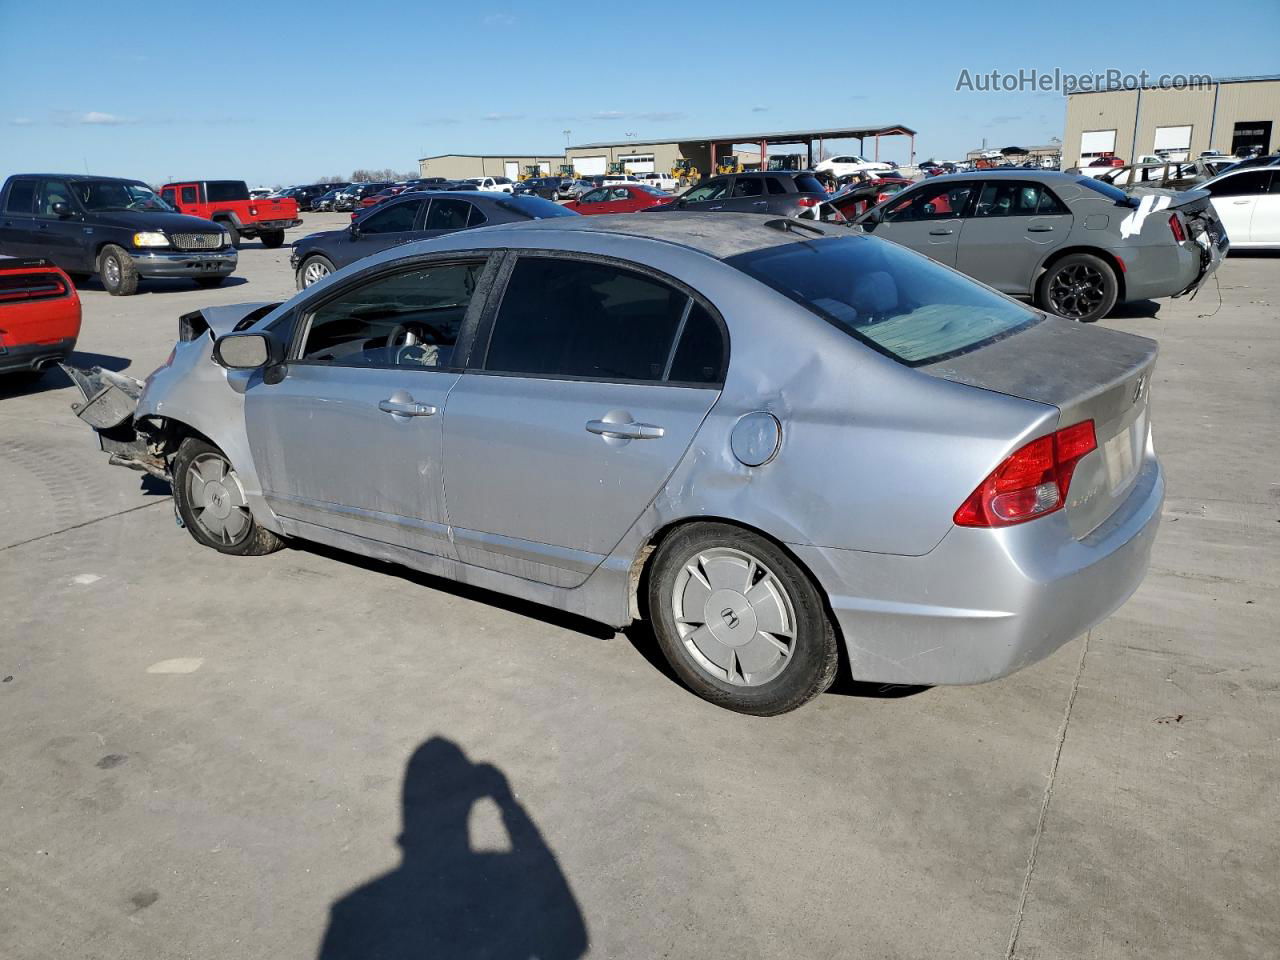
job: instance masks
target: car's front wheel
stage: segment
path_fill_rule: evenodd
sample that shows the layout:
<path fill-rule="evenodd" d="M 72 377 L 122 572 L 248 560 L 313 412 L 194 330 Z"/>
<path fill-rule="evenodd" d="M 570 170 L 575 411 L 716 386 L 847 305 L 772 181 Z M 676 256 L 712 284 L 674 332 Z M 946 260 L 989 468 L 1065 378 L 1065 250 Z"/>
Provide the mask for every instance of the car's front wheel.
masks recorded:
<path fill-rule="evenodd" d="M 1040 280 L 1037 293 L 1037 302 L 1042 309 L 1066 318 L 1082 322 L 1093 322 L 1107 315 L 1116 303 L 1119 287 L 1115 272 L 1107 262 L 1091 254 L 1078 253 L 1066 256 L 1052 264 Z"/>
<path fill-rule="evenodd" d="M 660 646 L 675 672 L 693 692 L 715 704 L 746 714 L 771 717 L 797 708 L 826 690 L 834 681 L 839 660 L 836 636 L 816 587 L 799 565 L 777 545 L 747 530 L 725 524 L 697 522 L 675 530 L 659 547 L 650 570 L 648 597 L 649 614 Z"/>
<path fill-rule="evenodd" d="M 126 296 L 136 293 L 139 277 L 134 263 L 130 255 L 121 247 L 114 245 L 107 245 L 100 253 L 98 265 L 101 282 L 111 296 Z"/>
<path fill-rule="evenodd" d="M 323 280 L 336 271 L 336 267 L 326 256 L 316 254 L 306 258 L 298 268 L 296 279 L 297 289 L 302 290 Z"/>
<path fill-rule="evenodd" d="M 251 514 L 242 485 L 233 465 L 222 451 L 201 438 L 189 437 L 182 442 L 175 457 L 172 470 L 175 505 L 185 526 L 197 542 L 223 553 L 242 556 L 264 555 L 282 548 L 283 542 L 276 534 L 259 526 Z"/>

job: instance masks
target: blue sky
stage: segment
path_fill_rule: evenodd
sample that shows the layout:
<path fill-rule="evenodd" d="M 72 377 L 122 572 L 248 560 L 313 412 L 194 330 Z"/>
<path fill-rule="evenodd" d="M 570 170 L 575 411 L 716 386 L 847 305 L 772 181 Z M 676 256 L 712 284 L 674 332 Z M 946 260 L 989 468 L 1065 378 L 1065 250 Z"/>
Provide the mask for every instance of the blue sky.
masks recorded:
<path fill-rule="evenodd" d="M 1280 2 L 1214 2 L 1015 4 L 875 4 L 884 13 L 865 18 L 852 3 L 842 25 L 818 11 L 836 6 L 755 2 L 658 5 L 665 11 L 690 11 L 669 24 L 609 3 L 593 14 L 552 4 L 420 4 L 375 0 L 354 4 L 221 1 L 197 14 L 176 3 L 59 2 L 56 16 L 30 0 L 0 0 L 0 174 L 46 169 L 134 176 L 152 182 L 187 176 L 239 177 L 255 183 L 299 183 L 362 166 L 412 170 L 422 154 L 559 151 L 569 128 L 572 143 L 619 139 L 897 123 L 919 130 L 916 158 L 954 159 L 986 138 L 990 146 L 1041 144 L 1062 133 L 1066 99 L 1057 94 L 956 92 L 959 73 L 1029 69 L 1238 75 L 1280 72 Z M 906 140 L 886 140 L 881 157 L 907 161 Z"/>

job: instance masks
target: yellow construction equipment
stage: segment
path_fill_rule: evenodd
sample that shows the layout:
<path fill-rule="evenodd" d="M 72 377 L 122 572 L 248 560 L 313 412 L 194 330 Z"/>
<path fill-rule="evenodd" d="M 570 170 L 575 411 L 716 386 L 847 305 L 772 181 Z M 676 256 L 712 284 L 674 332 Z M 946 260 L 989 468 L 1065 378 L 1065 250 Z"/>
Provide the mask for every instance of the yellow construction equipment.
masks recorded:
<path fill-rule="evenodd" d="M 733 174 L 743 172 L 743 167 L 739 162 L 739 158 L 735 155 L 724 155 L 720 159 L 715 169 L 717 174 Z"/>
<path fill-rule="evenodd" d="M 672 179 L 675 179 L 681 188 L 697 183 L 700 179 L 700 173 L 696 168 L 692 160 L 686 159 L 677 159 L 674 163 L 670 172 Z"/>
<path fill-rule="evenodd" d="M 524 166 L 524 172 L 519 175 L 518 180 L 523 181 L 532 178 L 542 176 L 541 167 L 536 164 Z"/>

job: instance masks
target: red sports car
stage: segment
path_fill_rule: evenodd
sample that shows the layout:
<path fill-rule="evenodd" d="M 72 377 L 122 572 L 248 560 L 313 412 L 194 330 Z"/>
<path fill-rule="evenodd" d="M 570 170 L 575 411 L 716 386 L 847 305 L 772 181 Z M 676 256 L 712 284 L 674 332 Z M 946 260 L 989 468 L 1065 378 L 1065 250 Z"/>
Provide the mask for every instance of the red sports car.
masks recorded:
<path fill-rule="evenodd" d="M 885 177 L 871 179 L 855 185 L 834 197 L 824 205 L 822 219 L 839 220 L 852 220 L 866 210 L 883 202 L 913 183 L 910 179 L 899 177 Z"/>
<path fill-rule="evenodd" d="M 81 327 L 81 305 L 76 290 L 67 275 L 47 260 L 35 258 L 17 259 L 0 256 L 0 374 L 20 374 L 36 378 L 47 368 L 68 357 L 74 348 Z"/>
<path fill-rule="evenodd" d="M 563 205 L 582 215 L 629 213 L 674 202 L 676 197 L 654 187 L 643 184 L 619 183 L 599 187 L 585 193 L 577 199 Z"/>

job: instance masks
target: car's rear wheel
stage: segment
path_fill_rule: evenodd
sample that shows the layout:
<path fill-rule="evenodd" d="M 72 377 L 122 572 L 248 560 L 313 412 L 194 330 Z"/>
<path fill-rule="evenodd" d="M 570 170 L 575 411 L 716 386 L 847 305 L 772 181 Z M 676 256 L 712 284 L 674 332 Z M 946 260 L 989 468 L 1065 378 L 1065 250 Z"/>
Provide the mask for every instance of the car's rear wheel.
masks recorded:
<path fill-rule="evenodd" d="M 1081 322 L 1093 322 L 1105 316 L 1115 305 L 1119 288 L 1115 272 L 1109 264 L 1097 256 L 1080 253 L 1066 256 L 1052 264 L 1041 279 L 1038 290 L 1037 300 L 1041 308 L 1063 317 Z"/>
<path fill-rule="evenodd" d="M 136 293 L 139 277 L 132 258 L 123 248 L 115 245 L 106 245 L 100 253 L 98 265 L 101 282 L 109 294 L 115 296 L 126 296 Z"/>
<path fill-rule="evenodd" d="M 322 255 L 316 254 L 305 259 L 298 269 L 296 278 L 297 288 L 302 290 L 324 279 L 335 272 L 336 268 L 328 258 Z"/>
<path fill-rule="evenodd" d="M 285 237 L 285 230 L 271 230 L 267 231 L 263 231 L 259 236 L 262 243 L 265 248 L 272 249 L 278 248 L 283 245 Z"/>
<path fill-rule="evenodd" d="M 182 442 L 173 464 L 173 489 L 176 508 L 185 526 L 197 542 L 226 554 L 245 556 L 265 555 L 281 548 L 284 542 L 275 534 L 259 526 L 253 518 L 240 480 L 228 458 L 218 448 L 200 438 L 190 437 Z"/>
<path fill-rule="evenodd" d="M 650 571 L 648 597 L 649 613 L 659 644 L 675 672 L 691 690 L 712 703 L 746 714 L 770 716 L 796 709 L 827 689 L 835 679 L 839 652 L 834 631 L 816 587 L 797 563 L 778 546 L 751 532 L 725 524 L 694 523 L 676 530 L 659 546 Z"/>

